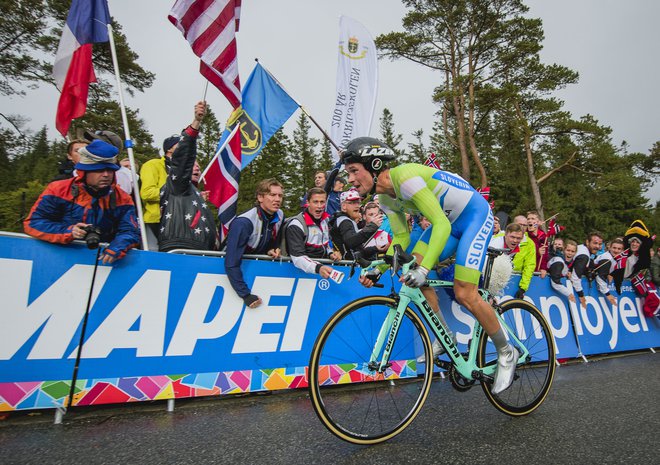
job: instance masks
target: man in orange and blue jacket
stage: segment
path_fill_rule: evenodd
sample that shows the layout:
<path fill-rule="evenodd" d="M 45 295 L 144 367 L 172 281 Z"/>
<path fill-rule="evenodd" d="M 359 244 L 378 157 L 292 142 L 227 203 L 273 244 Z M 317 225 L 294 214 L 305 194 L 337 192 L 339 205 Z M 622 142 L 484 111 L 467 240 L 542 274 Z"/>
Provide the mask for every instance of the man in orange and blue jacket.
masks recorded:
<path fill-rule="evenodd" d="M 74 166 L 78 173 L 75 177 L 50 183 L 35 203 L 24 223 L 25 232 L 34 237 L 52 243 L 67 244 L 75 240 L 83 240 L 88 232 L 88 226 L 95 226 L 100 232 L 100 240 L 110 243 L 100 258 L 103 264 L 108 264 L 123 257 L 128 250 L 139 245 L 140 237 L 135 208 L 131 197 L 116 185 L 115 171 L 120 167 L 116 164 L 118 151 L 116 147 L 100 140 L 95 140 L 87 146 L 79 149 L 80 161 Z"/>

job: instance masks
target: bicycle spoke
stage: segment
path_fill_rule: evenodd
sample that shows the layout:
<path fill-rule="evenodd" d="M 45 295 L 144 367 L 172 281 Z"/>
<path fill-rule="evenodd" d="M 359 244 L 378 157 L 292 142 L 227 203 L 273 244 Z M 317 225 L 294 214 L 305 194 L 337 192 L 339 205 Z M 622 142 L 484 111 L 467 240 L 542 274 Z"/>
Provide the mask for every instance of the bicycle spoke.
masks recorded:
<path fill-rule="evenodd" d="M 416 372 L 410 372 L 415 366 L 408 361 L 415 359 L 414 346 L 415 334 L 420 335 L 425 348 L 425 353 L 430 354 L 431 348 L 421 319 L 408 308 L 399 322 L 397 337 L 389 343 L 389 327 L 382 343 L 390 346 L 390 359 L 382 373 L 371 364 L 377 338 L 394 302 L 390 299 L 375 298 L 362 300 L 341 310 L 321 332 L 313 350 L 310 362 L 310 392 L 313 406 L 323 423 L 334 434 L 343 439 L 356 443 L 371 444 L 384 440 L 403 430 L 417 414 L 428 393 L 433 369 L 425 367 L 421 384 L 416 378 L 405 379 L 411 375 L 416 376 Z M 356 373 L 369 382 L 357 384 L 351 384 L 356 378 Z M 382 357 L 383 347 L 376 356 Z"/>
<path fill-rule="evenodd" d="M 554 360 L 554 345 L 552 333 L 542 314 L 532 305 L 527 302 L 513 301 L 506 301 L 500 307 L 500 315 L 505 323 L 527 353 L 529 357 L 516 367 L 516 375 L 510 387 L 497 395 L 490 393 L 491 385 L 482 382 L 482 387 L 490 402 L 496 407 L 505 413 L 512 415 L 525 415 L 537 408 L 543 401 L 551 385 L 555 369 Z M 481 367 L 488 367 L 494 365 L 497 361 L 497 354 L 493 350 L 492 341 L 487 339 L 480 342 L 478 360 Z"/>

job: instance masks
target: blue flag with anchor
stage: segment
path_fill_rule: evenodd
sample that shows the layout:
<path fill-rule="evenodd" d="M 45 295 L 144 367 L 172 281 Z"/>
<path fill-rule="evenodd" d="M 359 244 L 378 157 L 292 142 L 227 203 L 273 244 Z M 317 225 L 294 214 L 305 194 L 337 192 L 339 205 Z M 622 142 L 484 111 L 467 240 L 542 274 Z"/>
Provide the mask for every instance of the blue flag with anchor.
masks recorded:
<path fill-rule="evenodd" d="M 220 147 L 238 123 L 240 128 L 242 155 L 242 165 L 241 169 L 248 165 L 259 154 L 270 138 L 285 123 L 299 106 L 263 67 L 258 62 L 242 90 L 242 104 L 233 111 L 227 123 L 219 144 Z"/>

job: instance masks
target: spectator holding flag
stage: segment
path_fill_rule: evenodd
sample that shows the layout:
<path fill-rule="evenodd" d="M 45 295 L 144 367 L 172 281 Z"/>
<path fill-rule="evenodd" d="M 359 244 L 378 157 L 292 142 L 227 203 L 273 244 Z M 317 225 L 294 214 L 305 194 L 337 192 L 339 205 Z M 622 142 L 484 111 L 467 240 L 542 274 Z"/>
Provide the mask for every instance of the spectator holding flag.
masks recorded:
<path fill-rule="evenodd" d="M 196 164 L 197 140 L 202 119 L 206 113 L 206 103 L 199 101 L 194 108 L 194 118 L 190 125 L 181 132 L 180 141 L 173 145 L 170 166 L 165 182 L 159 193 L 160 209 L 159 251 L 167 251 L 179 248 L 198 250 L 215 250 L 219 246 L 218 237 L 213 214 L 200 192 L 196 187 L 196 181 L 199 177 L 199 168 Z"/>
<path fill-rule="evenodd" d="M 646 279 L 646 271 L 651 267 L 651 250 L 655 236 L 651 235 L 645 224 L 640 220 L 635 220 L 626 231 L 624 238 L 624 249 L 612 273 L 617 291 L 620 292 L 621 284 L 624 279 L 630 279 L 635 292 L 644 299 L 643 310 L 646 317 L 660 316 L 660 300 L 656 286 L 653 281 Z"/>

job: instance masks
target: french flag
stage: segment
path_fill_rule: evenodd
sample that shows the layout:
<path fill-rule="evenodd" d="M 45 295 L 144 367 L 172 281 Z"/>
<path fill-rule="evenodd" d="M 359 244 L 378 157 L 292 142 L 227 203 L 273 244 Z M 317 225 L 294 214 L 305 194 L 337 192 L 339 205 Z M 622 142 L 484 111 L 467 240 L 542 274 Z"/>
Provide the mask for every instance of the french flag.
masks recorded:
<path fill-rule="evenodd" d="M 110 21 L 110 17 L 107 0 L 73 0 L 61 37 L 53 68 L 53 75 L 57 88 L 61 92 L 56 115 L 56 128 L 65 138 L 72 120 L 85 115 L 88 93 L 89 82 L 97 82 L 92 65 L 92 44 L 109 41 L 107 25 Z"/>

